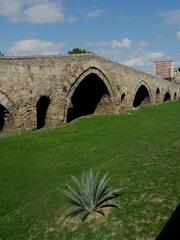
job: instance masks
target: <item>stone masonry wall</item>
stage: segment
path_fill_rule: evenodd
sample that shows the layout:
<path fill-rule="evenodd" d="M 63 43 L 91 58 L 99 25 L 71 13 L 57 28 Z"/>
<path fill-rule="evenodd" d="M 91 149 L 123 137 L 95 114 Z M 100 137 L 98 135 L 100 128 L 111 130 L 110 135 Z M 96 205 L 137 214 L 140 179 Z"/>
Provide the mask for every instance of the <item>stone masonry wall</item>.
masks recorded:
<path fill-rule="evenodd" d="M 163 102 L 164 95 L 169 92 L 172 100 L 179 100 L 180 96 L 180 85 L 175 83 L 159 79 L 147 74 L 107 60 L 94 54 L 80 54 L 80 55 L 33 57 L 0 58 L 0 103 L 8 110 L 9 114 L 6 119 L 5 129 L 17 132 L 35 129 L 37 124 L 36 107 L 37 103 L 41 96 L 49 96 L 50 102 L 47 113 L 46 122 L 46 127 L 52 127 L 66 122 L 68 105 L 74 92 L 77 87 L 85 77 L 92 73 L 96 74 L 105 83 L 111 98 L 102 99 L 95 112 L 102 113 L 117 113 L 132 108 L 135 95 L 140 86 L 143 85 L 147 88 L 151 99 L 151 103 L 154 104 Z M 159 89 L 159 93 L 157 97 L 157 89 Z"/>

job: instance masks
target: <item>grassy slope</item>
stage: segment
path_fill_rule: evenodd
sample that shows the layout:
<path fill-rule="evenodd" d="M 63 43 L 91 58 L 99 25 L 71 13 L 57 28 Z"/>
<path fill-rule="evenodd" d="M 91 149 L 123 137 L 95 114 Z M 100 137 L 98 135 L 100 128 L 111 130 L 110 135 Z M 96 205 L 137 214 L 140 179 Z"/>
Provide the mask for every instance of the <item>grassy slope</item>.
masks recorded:
<path fill-rule="evenodd" d="M 180 103 L 172 103 L 153 107 L 147 107 L 135 112 L 112 116 L 95 116 L 78 120 L 74 123 L 56 129 L 27 133 L 17 136 L 0 138 L 0 240 L 43 239 L 99 239 L 154 239 L 178 203 L 180 194 Z M 67 206 L 62 195 L 58 192 L 58 187 L 63 186 L 68 181 L 70 173 L 77 176 L 81 174 L 82 170 L 92 168 L 103 171 L 108 171 L 111 177 L 111 186 L 124 188 L 124 193 L 116 202 L 119 206 L 118 210 L 113 210 L 105 220 L 80 224 L 73 222 L 61 227 L 60 220 Z"/>

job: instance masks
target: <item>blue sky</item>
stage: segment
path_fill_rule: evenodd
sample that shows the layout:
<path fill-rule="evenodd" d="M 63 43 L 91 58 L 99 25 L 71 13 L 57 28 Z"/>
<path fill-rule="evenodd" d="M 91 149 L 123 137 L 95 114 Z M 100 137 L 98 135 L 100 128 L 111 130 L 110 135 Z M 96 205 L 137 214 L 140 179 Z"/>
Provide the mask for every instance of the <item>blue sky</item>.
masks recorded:
<path fill-rule="evenodd" d="M 68 50 L 76 47 L 83 48 L 96 53 L 111 60 L 125 64 L 151 73 L 153 68 L 152 61 L 159 59 L 169 59 L 173 60 L 179 64 L 180 60 L 180 4 L 179 0 L 135 0 L 127 0 L 125 1 L 117 0 L 22 0 L 0 0 L 0 51 L 8 55 L 32 55 L 65 54 Z"/>

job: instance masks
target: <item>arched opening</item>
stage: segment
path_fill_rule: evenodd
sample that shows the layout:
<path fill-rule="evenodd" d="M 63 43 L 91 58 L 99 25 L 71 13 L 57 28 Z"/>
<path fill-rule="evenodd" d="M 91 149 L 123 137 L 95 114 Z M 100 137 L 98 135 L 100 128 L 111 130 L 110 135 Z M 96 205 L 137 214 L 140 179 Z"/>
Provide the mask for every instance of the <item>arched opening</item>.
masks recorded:
<path fill-rule="evenodd" d="M 124 92 L 121 96 L 121 106 L 120 107 L 121 111 L 124 111 L 126 108 L 127 107 L 125 102 L 127 101 L 125 99 L 126 95 Z"/>
<path fill-rule="evenodd" d="M 108 90 L 103 80 L 94 73 L 91 73 L 85 77 L 76 88 L 71 98 L 71 100 L 67 113 L 67 122 L 69 122 L 78 117 L 87 115 L 92 114 L 96 112 L 100 113 L 107 112 L 103 110 L 106 109 L 111 101 L 110 95 Z"/>
<path fill-rule="evenodd" d="M 43 128 L 45 125 L 46 118 L 48 107 L 50 103 L 50 101 L 49 97 L 45 96 L 44 96 L 40 97 L 40 98 L 37 103 L 36 109 L 37 113 L 37 129 Z"/>
<path fill-rule="evenodd" d="M 164 99 L 163 102 L 166 102 L 171 100 L 171 97 L 169 92 L 168 92 L 164 95 Z"/>
<path fill-rule="evenodd" d="M 159 88 L 157 88 L 156 92 L 156 96 L 159 96 L 160 92 Z"/>
<path fill-rule="evenodd" d="M 141 86 L 138 90 L 135 96 L 133 104 L 133 107 L 137 107 L 141 105 L 147 105 L 151 103 L 151 101 L 149 93 L 147 89 L 144 85 L 141 85 Z"/>
<path fill-rule="evenodd" d="M 160 100 L 160 90 L 161 89 L 157 88 L 156 93 L 156 102 L 158 103 Z"/>
<path fill-rule="evenodd" d="M 177 93 L 175 91 L 173 99 L 175 102 L 177 99 Z"/>
<path fill-rule="evenodd" d="M 5 126 L 5 123 L 6 119 L 9 114 L 8 110 L 2 105 L 0 103 L 0 131 L 4 131 L 3 130 Z"/>
<path fill-rule="evenodd" d="M 121 96 L 121 103 L 122 103 L 125 97 L 125 93 L 124 92 Z"/>

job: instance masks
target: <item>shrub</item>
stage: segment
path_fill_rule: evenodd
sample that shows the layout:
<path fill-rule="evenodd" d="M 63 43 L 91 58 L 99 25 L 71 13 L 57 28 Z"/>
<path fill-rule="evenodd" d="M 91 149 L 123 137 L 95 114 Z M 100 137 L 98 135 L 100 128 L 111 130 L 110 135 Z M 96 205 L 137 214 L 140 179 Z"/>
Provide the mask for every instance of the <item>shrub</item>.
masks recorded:
<path fill-rule="evenodd" d="M 79 179 L 71 175 L 71 179 L 73 184 L 74 184 L 74 188 L 69 185 L 66 185 L 67 189 L 64 189 L 60 190 L 65 196 L 67 200 L 72 206 L 69 210 L 65 218 L 69 217 L 73 217 L 79 214 L 80 214 L 82 222 L 83 221 L 85 221 L 88 216 L 94 212 L 99 214 L 103 216 L 105 216 L 105 215 L 103 210 L 108 207 L 117 207 L 115 204 L 109 203 L 110 200 L 119 196 L 121 191 L 121 189 L 115 189 L 110 191 L 108 185 L 109 180 L 107 172 L 104 176 L 100 177 L 99 172 L 95 173 L 91 170 L 86 172 L 84 171 Z"/>
<path fill-rule="evenodd" d="M 89 52 L 84 49 L 77 48 L 73 48 L 73 49 L 68 51 L 68 54 L 76 54 L 89 53 Z"/>

